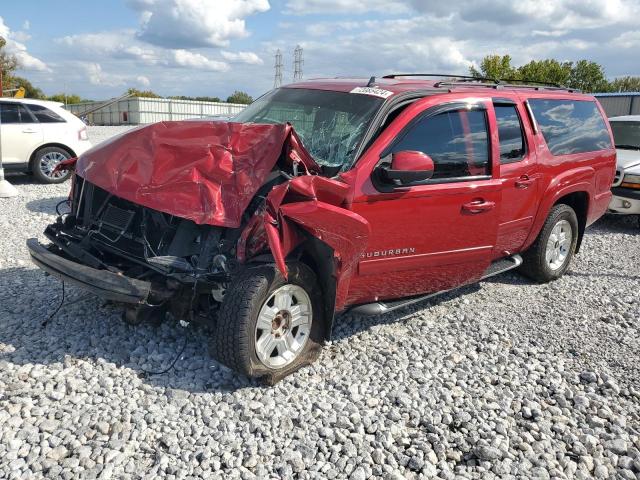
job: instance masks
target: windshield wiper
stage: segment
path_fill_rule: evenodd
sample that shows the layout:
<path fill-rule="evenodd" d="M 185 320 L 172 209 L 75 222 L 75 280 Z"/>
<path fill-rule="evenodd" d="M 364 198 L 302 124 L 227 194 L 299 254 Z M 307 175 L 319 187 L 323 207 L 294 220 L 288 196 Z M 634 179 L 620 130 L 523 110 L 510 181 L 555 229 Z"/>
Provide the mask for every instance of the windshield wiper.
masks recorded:
<path fill-rule="evenodd" d="M 615 145 L 615 148 L 620 149 L 625 149 L 640 150 L 640 145 L 633 145 L 624 144 L 620 145 Z"/>

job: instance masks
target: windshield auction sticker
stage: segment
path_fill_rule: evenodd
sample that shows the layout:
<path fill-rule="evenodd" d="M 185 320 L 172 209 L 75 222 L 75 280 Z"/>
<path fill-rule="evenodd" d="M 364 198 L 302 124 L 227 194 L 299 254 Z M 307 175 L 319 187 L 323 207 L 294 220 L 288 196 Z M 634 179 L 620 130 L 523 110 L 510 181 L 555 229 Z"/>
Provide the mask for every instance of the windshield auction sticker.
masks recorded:
<path fill-rule="evenodd" d="M 393 92 L 386 90 L 374 87 L 357 87 L 350 91 L 350 93 L 361 94 L 376 96 L 382 98 L 387 98 L 393 94 Z"/>

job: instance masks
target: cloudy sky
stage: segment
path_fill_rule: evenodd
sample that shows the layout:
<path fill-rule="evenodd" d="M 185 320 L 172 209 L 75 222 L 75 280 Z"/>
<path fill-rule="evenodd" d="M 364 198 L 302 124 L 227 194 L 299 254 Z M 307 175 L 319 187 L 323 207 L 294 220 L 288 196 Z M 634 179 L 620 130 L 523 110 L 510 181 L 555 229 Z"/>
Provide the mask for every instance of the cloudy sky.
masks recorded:
<path fill-rule="evenodd" d="M 454 3 L 437 0 L 120 0 L 99 1 L 54 0 L 25 0 L 5 3 L 0 11 L 0 32 L 22 65 L 19 73 L 50 94 L 65 91 L 96 99 L 118 95 L 130 87 L 150 89 L 165 95 L 205 95 L 225 97 L 238 88 L 255 96 L 273 87 L 275 50 L 283 51 L 285 84 L 292 80 L 293 50 L 298 43 L 304 48 L 304 77 L 359 75 L 367 77 L 397 71 L 465 73 L 487 53 L 511 54 L 516 64 L 551 57 L 561 60 L 591 59 L 603 64 L 609 77 L 640 74 L 640 0 L 460 0 Z"/>

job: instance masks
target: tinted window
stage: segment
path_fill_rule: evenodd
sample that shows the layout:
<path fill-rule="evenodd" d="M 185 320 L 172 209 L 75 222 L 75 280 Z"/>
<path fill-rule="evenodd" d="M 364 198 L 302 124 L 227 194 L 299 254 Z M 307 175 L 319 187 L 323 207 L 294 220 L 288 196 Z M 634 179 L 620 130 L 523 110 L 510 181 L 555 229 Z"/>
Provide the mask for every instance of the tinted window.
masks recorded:
<path fill-rule="evenodd" d="M 640 149 L 640 122 L 630 121 L 613 121 L 609 123 L 611 126 L 615 144 L 617 148 Z"/>
<path fill-rule="evenodd" d="M 511 105 L 496 105 L 494 108 L 497 122 L 500 148 L 500 159 L 501 163 L 509 163 L 521 160 L 525 152 L 525 146 L 520 119 L 515 106 Z"/>
<path fill-rule="evenodd" d="M 433 179 L 464 177 L 489 174 L 489 167 L 488 144 L 485 112 L 481 110 L 464 110 L 451 111 L 423 118 L 414 125 L 409 130 L 393 148 L 393 152 L 408 150 L 420 151 L 427 154 L 433 159 L 435 167 Z"/>
<path fill-rule="evenodd" d="M 530 99 L 529 103 L 551 153 L 555 155 L 563 155 L 595 151 L 612 148 L 610 137 L 604 121 L 595 103 L 590 101 Z"/>
<path fill-rule="evenodd" d="M 39 122 L 44 123 L 50 123 L 65 122 L 65 120 L 57 114 L 51 110 L 43 106 L 31 104 L 32 105 L 28 105 L 29 110 L 33 113 Z"/>
<path fill-rule="evenodd" d="M 20 123 L 20 105 L 16 103 L 4 103 L 0 105 L 0 121 L 7 124 L 12 123 Z"/>

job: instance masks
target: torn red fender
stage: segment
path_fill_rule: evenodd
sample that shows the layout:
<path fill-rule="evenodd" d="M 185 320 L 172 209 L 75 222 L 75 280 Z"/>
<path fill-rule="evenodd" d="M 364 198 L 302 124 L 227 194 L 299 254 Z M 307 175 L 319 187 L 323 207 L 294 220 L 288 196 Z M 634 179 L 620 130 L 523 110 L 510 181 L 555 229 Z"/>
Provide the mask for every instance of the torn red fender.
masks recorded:
<path fill-rule="evenodd" d="M 244 231 L 239 244 L 239 259 L 243 262 L 249 250 L 246 243 L 250 239 L 260 239 L 254 246 L 255 250 L 259 250 L 260 244 L 266 242 L 281 273 L 287 277 L 286 258 L 304 239 L 302 232 L 306 232 L 330 246 L 333 250 L 337 262 L 336 277 L 336 309 L 341 311 L 346 300 L 351 277 L 355 271 L 360 257 L 366 247 L 370 233 L 370 225 L 364 218 L 353 212 L 341 207 L 348 191 L 348 186 L 338 181 L 318 176 L 300 176 L 274 188 L 267 197 L 265 212 L 256 216 Z"/>
<path fill-rule="evenodd" d="M 101 143 L 81 156 L 76 165 L 78 175 L 112 194 L 143 206 L 191 220 L 196 223 L 235 228 L 240 226 L 243 214 L 255 194 L 265 181 L 284 151 L 289 161 L 298 162 L 305 171 L 317 173 L 320 169 L 303 147 L 292 126 L 288 124 L 246 124 L 230 122 L 198 121 L 159 122 L 135 129 Z"/>
<path fill-rule="evenodd" d="M 69 170 L 74 170 L 77 162 L 77 157 L 73 157 L 62 161 L 57 164 L 54 168 L 53 173 L 62 172 Z"/>

